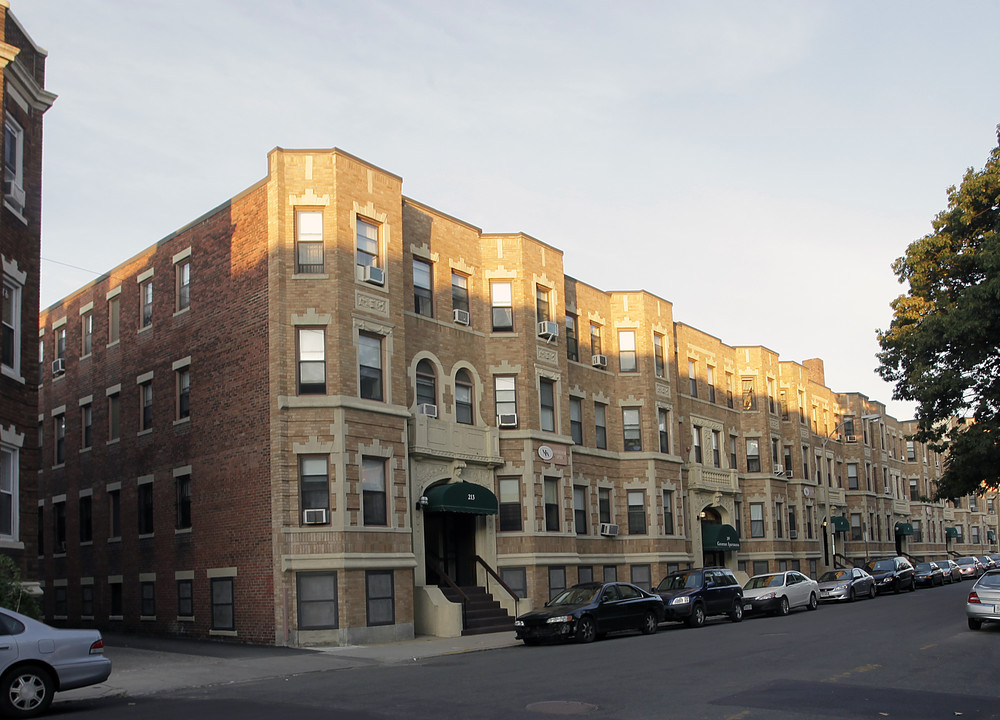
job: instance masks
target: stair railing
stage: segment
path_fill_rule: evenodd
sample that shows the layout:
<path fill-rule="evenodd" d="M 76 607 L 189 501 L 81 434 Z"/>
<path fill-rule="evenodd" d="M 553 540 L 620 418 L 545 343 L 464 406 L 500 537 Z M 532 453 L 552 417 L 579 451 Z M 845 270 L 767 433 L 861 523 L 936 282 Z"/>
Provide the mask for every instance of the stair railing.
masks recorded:
<path fill-rule="evenodd" d="M 467 616 L 467 605 L 470 599 L 466 594 L 446 573 L 437 558 L 427 553 L 426 560 L 427 564 L 436 572 L 439 578 L 443 578 L 445 582 L 459 597 L 462 603 L 462 624 L 463 630 L 466 626 Z"/>
<path fill-rule="evenodd" d="M 475 561 L 483 567 L 486 571 L 496 582 L 504 590 L 514 599 L 515 609 L 515 616 L 518 615 L 518 602 L 520 598 L 518 596 L 502 579 L 496 571 L 482 558 L 478 555 L 475 555 Z"/>

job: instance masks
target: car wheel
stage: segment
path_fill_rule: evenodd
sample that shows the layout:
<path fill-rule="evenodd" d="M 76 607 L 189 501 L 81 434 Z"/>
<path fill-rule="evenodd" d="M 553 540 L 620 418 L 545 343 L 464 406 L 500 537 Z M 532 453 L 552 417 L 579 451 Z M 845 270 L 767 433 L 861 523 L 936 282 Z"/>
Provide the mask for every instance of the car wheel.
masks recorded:
<path fill-rule="evenodd" d="M 877 595 L 877 589 L 874 583 L 873 582 L 870 586 L 868 596 L 870 599 L 874 599 Z"/>
<path fill-rule="evenodd" d="M 695 628 L 702 627 L 705 622 L 706 616 L 704 608 L 701 604 L 696 604 L 692 609 L 691 614 L 687 619 L 686 623 L 688 627 Z"/>
<path fill-rule="evenodd" d="M 595 640 L 597 634 L 596 627 L 592 618 L 588 616 L 584 616 L 578 623 L 576 635 L 577 641 L 583 643 L 589 643 Z"/>
<path fill-rule="evenodd" d="M 968 618 L 968 626 L 970 630 L 977 630 L 981 629 L 982 625 L 982 621 L 977 619 L 972 618 Z"/>
<path fill-rule="evenodd" d="M 914 592 L 916 590 L 916 586 L 915 579 L 911 578 L 909 586 L 909 590 L 910 592 Z"/>
<path fill-rule="evenodd" d="M 652 612 L 647 612 L 643 617 L 640 629 L 642 633 L 647 635 L 656 633 L 658 628 L 658 623 L 655 614 Z"/>
<path fill-rule="evenodd" d="M 0 711 L 9 716 L 27 718 L 44 713 L 52 702 L 54 690 L 54 683 L 49 673 L 40 667 L 30 665 L 17 668 L 7 673 L 2 679 L 2 695 L 0 695 Z"/>
<path fill-rule="evenodd" d="M 777 610 L 777 614 L 781 616 L 785 616 L 789 614 L 790 609 L 789 604 L 787 597 L 780 597 L 779 605 Z"/>
<path fill-rule="evenodd" d="M 729 614 L 729 619 L 733 622 L 741 622 L 744 615 L 742 599 L 738 598 L 734 602 L 733 607 Z"/>
<path fill-rule="evenodd" d="M 813 611 L 817 610 L 819 605 L 818 599 L 815 593 L 811 593 L 809 601 L 808 606 L 807 605 L 808 610 Z"/>
<path fill-rule="evenodd" d="M 848 598 L 848 602 L 854 602 L 856 599 L 856 591 L 854 587 L 855 586 L 851 586 L 849 590 Z"/>

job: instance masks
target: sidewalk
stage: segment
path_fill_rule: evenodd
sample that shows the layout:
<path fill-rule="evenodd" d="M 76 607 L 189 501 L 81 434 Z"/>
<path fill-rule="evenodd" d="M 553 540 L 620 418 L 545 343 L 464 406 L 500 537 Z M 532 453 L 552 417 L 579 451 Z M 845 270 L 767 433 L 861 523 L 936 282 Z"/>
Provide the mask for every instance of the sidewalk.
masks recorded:
<path fill-rule="evenodd" d="M 105 655 L 111 659 L 113 666 L 110 678 L 103 684 L 55 694 L 55 702 L 110 697 L 134 697 L 187 688 L 240 683 L 321 671 L 417 661 L 424 658 L 517 646 L 513 631 L 455 638 L 419 637 L 413 640 L 375 645 L 298 649 L 264 646 L 251 646 L 196 640 L 105 634 Z"/>

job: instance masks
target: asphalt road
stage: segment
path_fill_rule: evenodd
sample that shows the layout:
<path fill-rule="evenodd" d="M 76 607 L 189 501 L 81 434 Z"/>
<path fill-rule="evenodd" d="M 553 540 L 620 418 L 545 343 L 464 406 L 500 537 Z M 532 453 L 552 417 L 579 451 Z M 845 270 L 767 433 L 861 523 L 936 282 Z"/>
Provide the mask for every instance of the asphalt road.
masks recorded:
<path fill-rule="evenodd" d="M 106 699 L 54 708 L 53 717 L 112 720 L 119 718 L 245 720 L 292 718 L 296 720 L 363 720 L 443 718 L 536 719 L 552 715 L 631 719 L 664 718 L 746 720 L 808 718 L 1000 718 L 1000 626 L 973 632 L 967 628 L 963 607 L 972 582 L 835 606 L 825 605 L 815 612 L 797 611 L 784 618 L 748 618 L 738 625 L 716 618 L 700 630 L 665 624 L 655 636 L 619 635 L 588 645 L 522 646 L 418 661 L 310 673 L 284 678 L 166 693 L 134 700 Z"/>

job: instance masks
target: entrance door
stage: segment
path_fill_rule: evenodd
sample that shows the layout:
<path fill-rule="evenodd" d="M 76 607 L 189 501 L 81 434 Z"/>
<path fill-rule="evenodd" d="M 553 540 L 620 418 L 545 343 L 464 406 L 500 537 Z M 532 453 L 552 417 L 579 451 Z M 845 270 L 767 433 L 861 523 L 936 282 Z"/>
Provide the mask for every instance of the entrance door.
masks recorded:
<path fill-rule="evenodd" d="M 476 515 L 467 513 L 447 512 L 429 512 L 424 514 L 425 536 L 425 549 L 429 558 L 438 562 L 446 575 L 458 586 L 476 586 L 475 547 Z M 446 582 L 428 563 L 427 572 L 427 582 L 445 586 Z"/>

